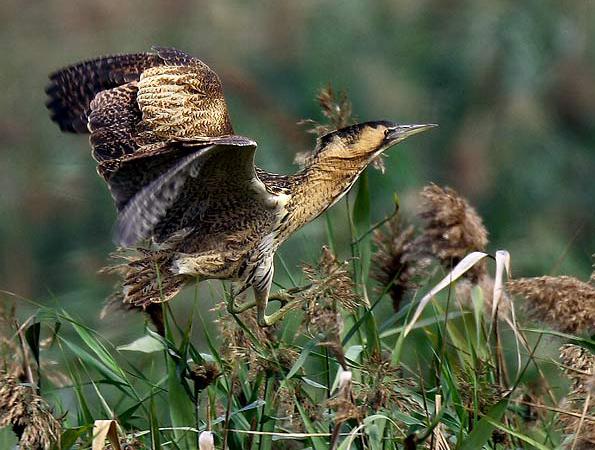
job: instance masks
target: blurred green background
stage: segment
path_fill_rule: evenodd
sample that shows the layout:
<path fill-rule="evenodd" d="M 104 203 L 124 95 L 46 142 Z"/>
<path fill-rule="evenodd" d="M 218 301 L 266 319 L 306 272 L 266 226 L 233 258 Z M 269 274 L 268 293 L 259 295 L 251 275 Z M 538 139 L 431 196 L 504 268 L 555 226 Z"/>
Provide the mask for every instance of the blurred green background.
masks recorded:
<path fill-rule="evenodd" d="M 270 1 L 131 1 L 3 0 L 0 4 L 0 45 L 2 49 L 0 123 L 0 288 L 41 304 L 65 306 L 109 334 L 121 328 L 136 330 L 126 316 L 100 326 L 99 313 L 116 280 L 95 274 L 112 250 L 111 228 L 116 213 L 107 189 L 96 173 L 86 136 L 61 134 L 47 116 L 44 91 L 49 73 L 73 62 L 106 54 L 148 51 L 152 45 L 173 46 L 199 57 L 221 75 L 235 132 L 259 141 L 258 164 L 268 170 L 285 174 L 296 170 L 294 154 L 314 146 L 314 137 L 295 124 L 302 118 L 322 119 L 313 97 L 326 82 L 349 93 L 355 114 L 361 121 L 386 119 L 404 123 L 435 122 L 441 126 L 389 150 L 386 175 L 370 171 L 373 219 L 378 220 L 391 213 L 393 192 L 398 192 L 405 215 L 415 215 L 418 189 L 429 182 L 452 186 L 476 206 L 490 232 L 490 250 L 505 249 L 511 251 L 513 276 L 559 273 L 588 277 L 595 246 L 595 182 L 595 3 L 575 0 L 562 2 L 485 0 Z M 295 271 L 301 261 L 313 261 L 325 239 L 324 220 L 318 219 L 286 243 L 279 253 Z M 348 255 L 345 203 L 340 202 L 330 212 L 342 244 L 340 257 Z M 176 308 L 184 308 L 184 300 L 176 299 Z M 0 301 L 12 296 L 0 293 Z"/>

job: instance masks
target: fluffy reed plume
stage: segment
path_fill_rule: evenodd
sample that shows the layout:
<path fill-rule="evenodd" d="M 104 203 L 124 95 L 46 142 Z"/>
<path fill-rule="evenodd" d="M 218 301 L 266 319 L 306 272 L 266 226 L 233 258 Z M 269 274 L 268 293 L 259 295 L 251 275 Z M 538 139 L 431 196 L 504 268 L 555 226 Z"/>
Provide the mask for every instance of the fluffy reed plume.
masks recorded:
<path fill-rule="evenodd" d="M 345 92 L 341 92 L 338 99 L 330 83 L 320 89 L 315 99 L 320 106 L 322 115 L 330 122 L 323 124 L 310 119 L 303 119 L 297 124 L 307 126 L 306 132 L 320 136 L 324 135 L 337 129 L 348 125 L 352 119 L 352 111 L 350 102 Z M 302 167 L 308 163 L 313 151 L 297 152 L 294 158 L 294 163 Z"/>
<path fill-rule="evenodd" d="M 566 344 L 560 348 L 560 357 L 565 373 L 571 381 L 571 390 L 563 402 L 562 409 L 567 411 L 571 414 L 560 414 L 558 419 L 563 428 L 565 434 L 575 436 L 565 448 L 576 450 L 585 450 L 595 448 L 595 355 L 583 347 L 572 344 Z"/>
<path fill-rule="evenodd" d="M 463 305 L 471 308 L 473 304 L 472 291 L 475 286 L 479 286 L 483 297 L 484 305 L 483 312 L 488 318 L 491 313 L 493 297 L 494 281 L 493 277 L 486 272 L 475 282 L 472 282 L 468 279 L 459 280 L 456 285 L 455 292 L 457 300 Z M 503 293 L 500 301 L 498 305 L 499 316 L 505 316 L 509 314 L 512 305 L 506 293 Z"/>
<path fill-rule="evenodd" d="M 352 312 L 361 304 L 361 299 L 355 291 L 353 282 L 347 269 L 347 263 L 339 263 L 328 247 L 324 246 L 316 266 L 305 264 L 302 269 L 304 274 L 311 284 L 309 288 L 300 294 L 306 306 L 306 312 L 301 328 L 306 328 L 312 336 L 324 336 L 324 341 L 319 343 L 328 347 L 336 356 L 341 364 L 346 367 L 344 359 L 340 335 L 343 325 L 339 307 Z"/>
<path fill-rule="evenodd" d="M 53 444 L 59 442 L 61 429 L 59 421 L 51 414 L 49 406 L 42 398 L 35 394 L 31 386 L 22 384 L 14 376 L 4 373 L 0 373 L 0 428 L 10 425 L 19 439 L 19 448 L 31 450 L 49 450 Z"/>
<path fill-rule="evenodd" d="M 371 277 L 379 283 L 380 289 L 384 290 L 386 286 L 390 286 L 387 292 L 391 298 L 394 310 L 398 311 L 405 296 L 409 291 L 416 288 L 417 284 L 414 280 L 418 275 L 423 275 L 423 270 L 430 261 L 426 258 L 420 258 L 416 251 L 414 244 L 414 230 L 412 226 L 405 226 L 403 221 L 397 215 L 387 222 L 383 228 L 374 230 L 372 238 L 376 251 L 372 259 L 372 266 Z"/>
<path fill-rule="evenodd" d="M 206 362 L 202 364 L 190 364 L 188 377 L 194 382 L 195 389 L 200 392 L 202 391 L 216 380 L 221 374 L 221 373 L 217 367 L 217 365 L 211 362 Z"/>
<path fill-rule="evenodd" d="M 392 411 L 396 410 L 406 414 L 423 414 L 423 410 L 408 392 L 414 393 L 415 383 L 412 379 L 403 377 L 402 370 L 391 363 L 389 359 L 377 353 L 373 353 L 367 360 L 362 363 L 362 372 L 366 374 L 366 378 L 362 378 L 362 382 L 355 382 L 354 395 L 367 416 L 383 411 Z M 408 428 L 404 425 L 403 429 Z"/>
<path fill-rule="evenodd" d="M 443 189 L 431 183 L 423 189 L 421 194 L 422 202 L 422 208 L 420 214 L 425 223 L 422 235 L 416 241 L 416 246 L 421 253 L 438 258 L 445 268 L 449 270 L 468 254 L 473 251 L 485 251 L 488 241 L 488 234 L 480 217 L 467 201 L 461 197 L 452 189 L 447 187 Z M 477 282 L 486 272 L 483 260 L 464 275 L 473 282 Z"/>
<path fill-rule="evenodd" d="M 589 332 L 595 328 L 595 286 L 581 281 L 573 277 L 567 276 L 554 277 L 550 276 L 543 276 L 532 278 L 522 278 L 508 281 L 506 285 L 507 290 L 510 294 L 517 295 L 526 299 L 524 308 L 531 317 L 563 332 L 575 334 Z"/>
<path fill-rule="evenodd" d="M 318 135 L 322 135 L 347 126 L 353 122 L 351 103 L 345 91 L 341 91 L 337 95 L 334 91 L 330 82 L 318 92 L 316 99 L 321 109 L 321 113 L 330 123 L 325 125 L 310 121 L 305 121 L 315 126 L 308 131 Z"/>

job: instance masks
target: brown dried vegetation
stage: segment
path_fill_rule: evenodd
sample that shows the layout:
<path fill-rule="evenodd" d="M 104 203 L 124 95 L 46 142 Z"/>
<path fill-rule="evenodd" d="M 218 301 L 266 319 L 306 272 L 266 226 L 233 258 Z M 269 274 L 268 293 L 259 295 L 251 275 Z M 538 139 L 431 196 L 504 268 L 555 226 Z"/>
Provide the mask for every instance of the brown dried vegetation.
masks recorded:
<path fill-rule="evenodd" d="M 542 276 L 533 278 L 521 278 L 508 281 L 506 287 L 509 293 L 525 299 L 524 309 L 531 318 L 545 323 L 555 329 L 568 333 L 585 333 L 593 330 L 595 326 L 595 287 L 589 283 L 585 283 L 573 277 L 567 276 L 554 277 L 550 276 Z"/>
<path fill-rule="evenodd" d="M 565 344 L 560 349 L 560 358 L 566 375 L 571 381 L 571 389 L 560 407 L 570 413 L 558 415 L 558 420 L 565 433 L 574 436 L 572 441 L 566 448 L 577 450 L 587 450 L 595 447 L 595 355 L 586 349 L 573 344 Z"/>
<path fill-rule="evenodd" d="M 477 251 L 485 251 L 488 241 L 488 234 L 481 218 L 465 199 L 461 197 L 452 189 L 447 187 L 443 189 L 431 183 L 423 189 L 421 194 L 422 202 L 422 208 L 420 214 L 425 223 L 422 235 L 416 240 L 416 245 L 420 253 L 437 258 L 447 270 L 451 269 L 470 252 Z M 480 262 L 467 272 L 466 277 L 476 283 L 486 271 L 484 262 Z"/>

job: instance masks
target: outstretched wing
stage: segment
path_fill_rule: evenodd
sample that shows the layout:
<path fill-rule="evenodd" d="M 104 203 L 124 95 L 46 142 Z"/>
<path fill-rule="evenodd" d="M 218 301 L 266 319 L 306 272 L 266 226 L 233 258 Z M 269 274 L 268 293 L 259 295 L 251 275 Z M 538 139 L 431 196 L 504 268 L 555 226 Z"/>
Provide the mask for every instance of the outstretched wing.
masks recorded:
<path fill-rule="evenodd" d="M 107 181 L 119 211 L 114 238 L 120 246 L 130 246 L 141 240 L 152 236 L 157 241 L 162 241 L 183 230 L 195 233 L 195 244 L 200 246 L 201 236 L 212 240 L 219 236 L 231 236 L 238 232 L 259 235 L 273 223 L 276 198 L 268 192 L 255 173 L 253 161 L 256 143 L 242 136 L 225 137 L 190 140 L 174 140 L 155 145 L 151 149 L 124 157 L 111 169 Z"/>
<path fill-rule="evenodd" d="M 90 132 L 94 158 L 99 161 L 118 158 L 125 154 L 134 152 L 148 143 L 180 137 L 215 136 L 233 134 L 219 78 L 208 66 L 198 59 L 172 48 L 152 47 L 158 53 L 145 53 L 109 56 L 86 61 L 66 68 L 50 75 L 51 84 L 45 89 L 49 97 L 47 104 L 52 119 L 65 131 L 82 133 Z"/>
<path fill-rule="evenodd" d="M 110 56 L 83 62 L 62 70 L 50 76 L 51 84 L 47 90 L 50 99 L 47 104 L 52 118 L 64 131 L 89 132 L 94 157 L 98 162 L 98 172 L 107 181 L 119 212 L 114 239 L 126 247 L 149 236 L 160 243 L 183 230 L 212 240 L 222 238 L 227 242 L 231 239 L 241 243 L 243 233 L 253 239 L 272 222 L 269 194 L 255 173 L 253 160 L 256 144 L 248 139 L 233 135 L 219 77 L 203 62 L 175 49 L 154 47 L 155 53 Z M 202 242 L 200 238 L 191 240 L 199 246 Z M 256 227 L 258 232 L 249 231 L 249 227 Z"/>

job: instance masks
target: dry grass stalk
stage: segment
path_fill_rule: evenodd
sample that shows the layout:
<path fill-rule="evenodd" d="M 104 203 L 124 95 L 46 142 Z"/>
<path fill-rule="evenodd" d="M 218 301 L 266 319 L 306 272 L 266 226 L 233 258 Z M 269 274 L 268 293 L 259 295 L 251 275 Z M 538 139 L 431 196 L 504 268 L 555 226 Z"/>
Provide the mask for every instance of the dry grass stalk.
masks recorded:
<path fill-rule="evenodd" d="M 554 328 L 563 332 L 575 334 L 592 331 L 595 327 L 595 286 L 581 281 L 573 277 L 567 276 L 554 277 L 550 276 L 543 276 L 532 278 L 522 278 L 508 281 L 506 285 L 507 290 L 510 294 L 517 295 L 526 299 L 524 308 L 533 319 L 541 321 Z"/>
<path fill-rule="evenodd" d="M 558 419 L 566 434 L 575 436 L 566 448 L 576 450 L 583 450 L 595 448 L 595 420 L 586 420 L 585 417 L 595 419 L 595 356 L 585 348 L 572 344 L 566 344 L 560 348 L 560 357 L 564 371 L 571 381 L 571 390 L 564 401 L 562 407 L 577 414 L 560 414 Z"/>
<path fill-rule="evenodd" d="M 53 444 L 59 442 L 61 430 L 61 426 L 58 420 L 54 418 L 47 403 L 42 398 L 35 394 L 31 386 L 20 383 L 17 378 L 6 373 L 0 373 L 0 428 L 10 425 L 19 439 L 19 449 L 49 450 Z"/>
<path fill-rule="evenodd" d="M 450 270 L 468 254 L 473 251 L 485 251 L 488 241 L 488 234 L 481 218 L 465 199 L 461 197 L 452 189 L 447 187 L 443 189 L 431 183 L 422 190 L 422 208 L 419 216 L 425 221 L 423 233 L 416 241 L 416 246 L 420 253 L 437 258 L 446 269 Z M 485 262 L 481 261 L 464 275 L 473 282 L 477 282 L 485 272 Z"/>
<path fill-rule="evenodd" d="M 376 249 L 372 261 L 371 277 L 379 283 L 381 290 L 390 285 L 387 292 L 391 298 L 394 310 L 398 311 L 405 296 L 408 292 L 418 286 L 414 279 L 423 274 L 423 270 L 429 263 L 428 259 L 419 257 L 416 253 L 414 245 L 414 230 L 412 226 L 405 226 L 403 222 L 397 215 L 387 222 L 383 228 L 374 230 L 372 239 Z"/>

